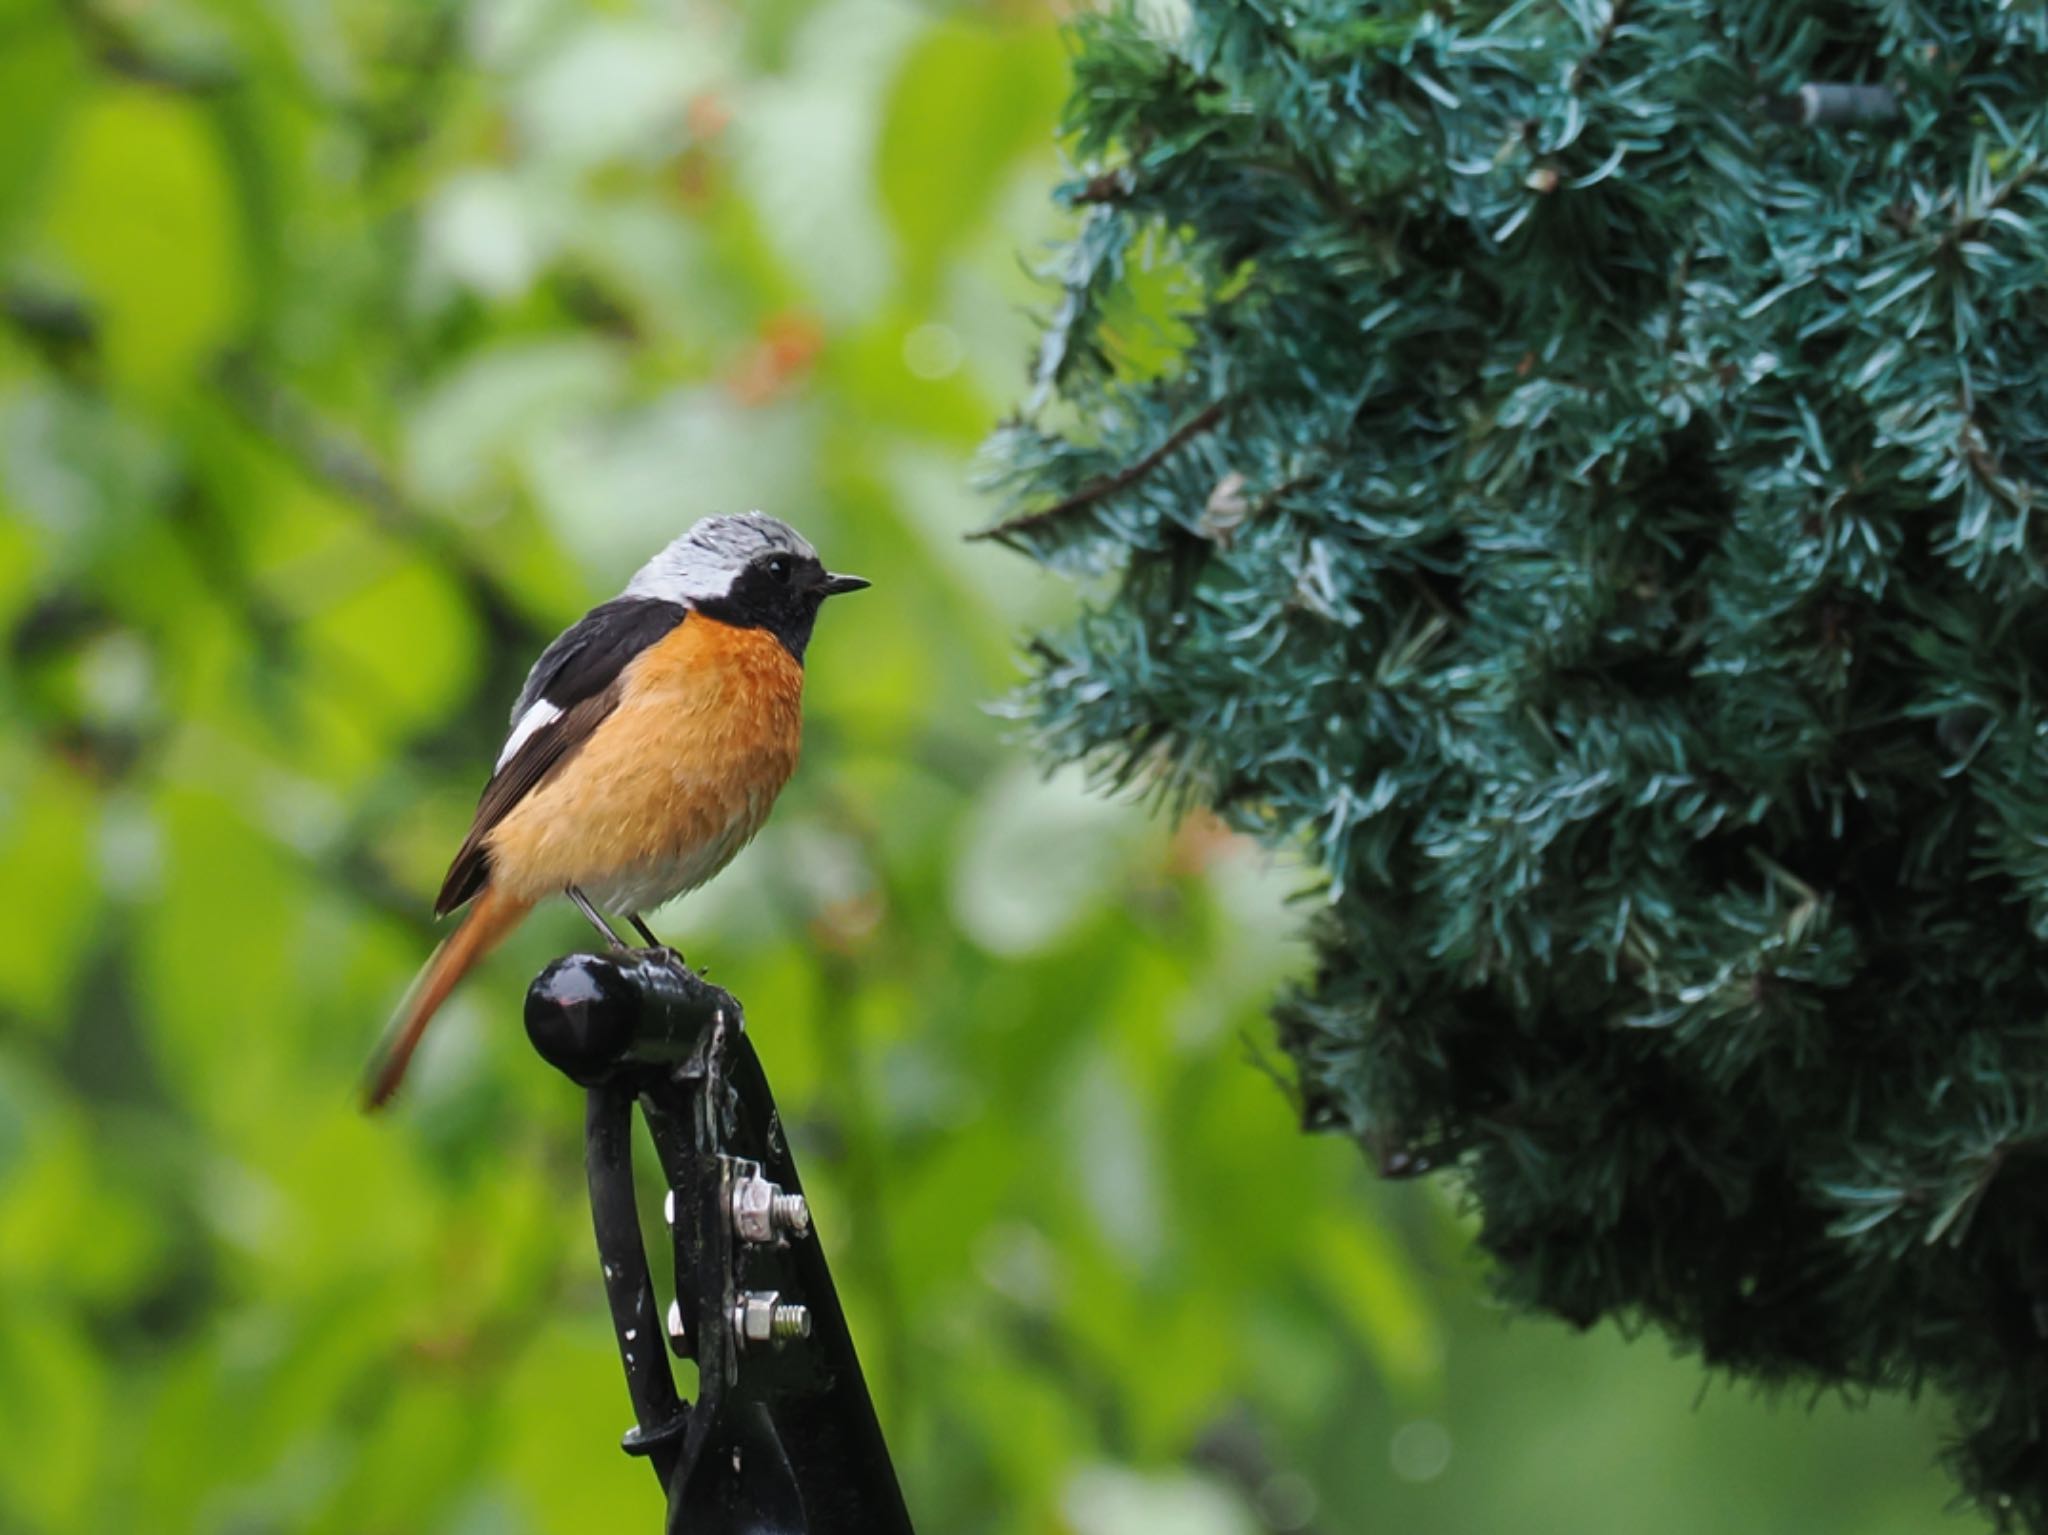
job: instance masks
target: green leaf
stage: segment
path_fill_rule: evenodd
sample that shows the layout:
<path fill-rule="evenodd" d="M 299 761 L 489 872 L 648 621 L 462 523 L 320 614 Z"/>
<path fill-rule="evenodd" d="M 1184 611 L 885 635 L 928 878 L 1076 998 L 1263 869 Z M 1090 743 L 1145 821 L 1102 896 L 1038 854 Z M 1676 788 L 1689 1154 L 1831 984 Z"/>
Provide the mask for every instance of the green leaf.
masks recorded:
<path fill-rule="evenodd" d="M 214 793 L 182 786 L 161 793 L 154 807 L 164 851 L 164 879 L 156 899 L 142 913 L 137 982 L 150 1004 L 150 1044 L 160 1070 L 184 1099 L 225 1136 L 260 1127 L 269 1113 L 266 1103 L 287 1068 L 283 1051 L 251 1045 L 248 1031 L 289 1028 L 296 1010 L 291 947 L 305 904 L 284 849 L 243 815 L 261 806 L 235 807 Z"/>
<path fill-rule="evenodd" d="M 115 379 L 155 398 L 194 384 L 214 351 L 231 337 L 243 311 L 236 203 L 215 136 L 200 106 L 168 92 L 110 86 L 99 91 L 75 116 L 57 156 L 41 235 L 98 313 L 106 355 Z"/>
<path fill-rule="evenodd" d="M 1441 1383 L 1443 1344 L 1434 1318 L 1408 1262 L 1388 1233 L 1362 1219 L 1319 1226 L 1305 1254 L 1319 1271 L 1323 1289 L 1365 1348 L 1371 1353 L 1391 1385 L 1418 1394 L 1433 1392 Z"/>
<path fill-rule="evenodd" d="M 35 892 L 34 898 L 11 902 L 7 921 L 0 923 L 0 1004 L 12 1009 L 37 1030 L 57 1033 L 65 1026 L 63 1003 L 99 905 L 94 848 L 97 817 L 93 795 L 81 780 L 55 763 L 38 764 L 24 752 L 0 752 L 0 863 L 17 890 Z"/>
<path fill-rule="evenodd" d="M 307 622 L 303 636 L 312 659 L 307 685 L 347 699 L 366 743 L 376 748 L 406 730 L 445 716 L 475 675 L 477 658 L 474 620 L 451 581 L 434 568 L 414 560 L 395 562 L 386 548 L 360 578 L 323 582 L 331 596 Z"/>
<path fill-rule="evenodd" d="M 16 222 L 43 186 L 54 148 L 62 141 L 72 106 L 88 84 L 73 39 L 57 10 L 45 0 L 0 0 L 0 119 L 0 237 L 0 241 L 12 237 Z"/>
<path fill-rule="evenodd" d="M 0 1519 L 10 1528 L 29 1530 L 89 1528 L 85 1513 L 104 1467 L 102 1430 L 110 1421 L 106 1369 L 84 1327 L 55 1306 L 25 1297 L 0 1295 L 0 1392 Z"/>
<path fill-rule="evenodd" d="M 1013 29 L 959 17 L 936 25 L 903 59 L 882 119 L 877 168 L 881 200 L 898 236 L 905 288 L 914 300 L 932 287 L 950 249 L 977 229 L 1004 188 L 1006 174 L 1025 154 L 1051 149 L 1050 130 L 1065 81 L 1064 62 L 1054 38 L 1041 29 Z"/>

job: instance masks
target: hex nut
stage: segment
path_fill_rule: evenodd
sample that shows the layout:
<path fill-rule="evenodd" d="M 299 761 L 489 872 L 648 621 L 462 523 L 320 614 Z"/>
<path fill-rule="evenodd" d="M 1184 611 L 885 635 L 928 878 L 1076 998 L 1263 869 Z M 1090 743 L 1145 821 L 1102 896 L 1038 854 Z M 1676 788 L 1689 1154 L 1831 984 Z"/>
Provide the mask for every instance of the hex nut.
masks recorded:
<path fill-rule="evenodd" d="M 736 1232 L 745 1241 L 765 1244 L 775 1240 L 774 1202 L 779 1190 L 756 1171 L 743 1171 L 733 1182 L 731 1196 L 732 1219 Z"/>
<path fill-rule="evenodd" d="M 734 1304 L 733 1326 L 736 1337 L 742 1346 L 809 1337 L 811 1330 L 811 1318 L 808 1308 L 800 1304 L 781 1302 L 778 1291 L 749 1291 L 739 1295 Z"/>

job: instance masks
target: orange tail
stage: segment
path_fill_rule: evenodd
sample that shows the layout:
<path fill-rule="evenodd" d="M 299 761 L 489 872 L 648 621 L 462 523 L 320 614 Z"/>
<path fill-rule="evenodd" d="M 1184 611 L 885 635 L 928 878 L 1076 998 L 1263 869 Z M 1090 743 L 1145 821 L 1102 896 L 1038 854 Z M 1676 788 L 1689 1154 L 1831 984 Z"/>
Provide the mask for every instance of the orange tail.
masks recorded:
<path fill-rule="evenodd" d="M 384 1106 L 396 1091 L 428 1023 L 464 975 L 526 916 L 531 903 L 507 897 L 488 884 L 479 894 L 458 928 L 438 947 L 414 980 L 371 1064 L 365 1087 L 365 1108 L 373 1110 Z"/>

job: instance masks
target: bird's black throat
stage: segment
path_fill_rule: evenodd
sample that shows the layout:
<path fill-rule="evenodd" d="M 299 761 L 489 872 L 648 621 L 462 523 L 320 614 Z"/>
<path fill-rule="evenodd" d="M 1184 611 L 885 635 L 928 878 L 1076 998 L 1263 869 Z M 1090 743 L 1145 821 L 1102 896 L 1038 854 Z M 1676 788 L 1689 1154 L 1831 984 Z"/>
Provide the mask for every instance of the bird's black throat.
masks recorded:
<path fill-rule="evenodd" d="M 782 566 L 789 574 L 777 575 L 767 559 L 756 560 L 738 572 L 724 596 L 697 599 L 692 606 L 706 617 L 738 627 L 762 628 L 771 633 L 800 664 L 803 660 L 824 595 L 821 586 L 826 574 L 818 560 L 783 558 Z"/>

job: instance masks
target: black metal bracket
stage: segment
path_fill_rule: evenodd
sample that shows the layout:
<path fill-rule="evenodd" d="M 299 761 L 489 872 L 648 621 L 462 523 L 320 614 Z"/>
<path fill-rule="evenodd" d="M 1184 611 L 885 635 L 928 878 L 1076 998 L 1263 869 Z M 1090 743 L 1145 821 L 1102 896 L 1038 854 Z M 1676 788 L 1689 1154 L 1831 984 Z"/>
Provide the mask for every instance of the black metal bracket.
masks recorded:
<path fill-rule="evenodd" d="M 636 1423 L 623 1439 L 625 1451 L 648 1458 L 667 1496 L 666 1535 L 912 1535 L 912 1528 L 823 1252 L 810 1230 L 808 1208 L 771 1091 L 744 1027 L 741 1004 L 660 949 L 605 955 L 575 954 L 553 962 L 534 980 L 526 1001 L 527 1034 L 542 1057 L 587 1090 L 585 1158 L 597 1245 Z M 664 1210 L 674 1243 L 677 1298 L 665 1314 L 659 1309 L 644 1247 L 632 1171 L 632 1109 L 637 1099 L 670 1190 Z M 698 1364 L 697 1400 L 681 1399 L 666 1355 L 670 1348 Z"/>

